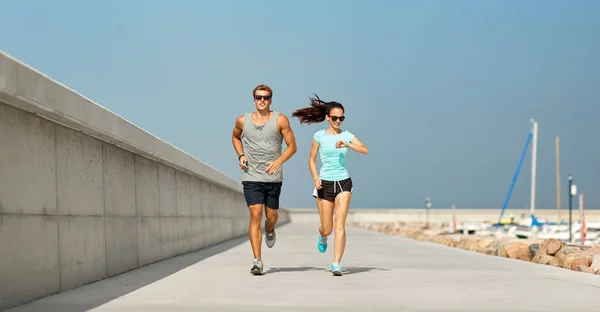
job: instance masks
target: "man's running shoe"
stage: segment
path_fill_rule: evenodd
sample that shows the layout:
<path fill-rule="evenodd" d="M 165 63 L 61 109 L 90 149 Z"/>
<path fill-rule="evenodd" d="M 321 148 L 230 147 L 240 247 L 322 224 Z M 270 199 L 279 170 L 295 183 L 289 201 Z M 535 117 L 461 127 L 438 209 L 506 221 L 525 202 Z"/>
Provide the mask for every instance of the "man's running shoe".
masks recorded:
<path fill-rule="evenodd" d="M 326 251 L 327 247 L 327 237 L 321 237 L 319 234 L 318 243 L 318 250 L 322 253 L 324 253 Z"/>
<path fill-rule="evenodd" d="M 274 245 L 276 241 L 276 237 L 275 228 L 273 228 L 273 231 L 269 232 L 266 231 L 266 227 L 268 223 L 268 220 L 265 220 L 265 224 L 266 242 L 267 247 L 272 248 Z"/>
<path fill-rule="evenodd" d="M 253 265 L 250 272 L 254 275 L 262 275 L 263 273 L 263 264 L 261 259 L 254 259 L 253 261 Z"/>
<path fill-rule="evenodd" d="M 332 274 L 335 276 L 342 276 L 342 269 L 339 263 L 335 262 L 332 265 Z"/>

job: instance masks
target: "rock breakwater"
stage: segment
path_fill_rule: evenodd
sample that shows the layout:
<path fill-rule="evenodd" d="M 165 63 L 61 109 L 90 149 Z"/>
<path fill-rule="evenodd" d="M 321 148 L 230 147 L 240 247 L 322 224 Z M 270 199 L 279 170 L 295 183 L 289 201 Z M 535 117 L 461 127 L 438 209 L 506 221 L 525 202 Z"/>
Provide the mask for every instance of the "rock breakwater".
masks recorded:
<path fill-rule="evenodd" d="M 427 226 L 415 223 L 351 223 L 350 225 L 356 227 L 384 233 L 390 235 L 397 235 L 418 240 L 431 242 L 494 256 L 510 258 L 539 264 L 546 265 L 587 273 L 600 275 L 600 245 L 588 245 L 584 246 L 564 243 L 554 238 L 539 240 L 535 239 L 501 238 L 453 233 L 448 233 L 442 226 Z"/>

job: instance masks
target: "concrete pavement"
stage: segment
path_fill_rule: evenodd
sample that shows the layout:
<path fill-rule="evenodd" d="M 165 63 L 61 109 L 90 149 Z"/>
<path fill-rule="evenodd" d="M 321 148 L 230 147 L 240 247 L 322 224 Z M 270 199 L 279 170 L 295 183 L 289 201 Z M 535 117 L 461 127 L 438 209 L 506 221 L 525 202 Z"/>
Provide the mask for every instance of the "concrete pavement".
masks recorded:
<path fill-rule="evenodd" d="M 600 292 L 600 276 L 480 254 L 430 243 L 353 228 L 348 228 L 348 243 L 342 264 L 346 272 L 343 277 L 333 277 L 329 271 L 333 255 L 333 235 L 326 254 L 318 253 L 316 243 L 317 224 L 312 223 L 292 223 L 278 228 L 277 244 L 270 250 L 263 244 L 263 257 L 267 274 L 253 277 L 249 272 L 252 258 L 249 241 L 244 237 L 213 247 L 160 262 L 108 279 L 9 310 L 11 312 L 71 312 L 90 311 L 97 312 L 120 311 L 136 312 L 169 311 L 310 311 L 320 308 L 337 311 L 591 311 L 599 305 L 597 299 Z"/>

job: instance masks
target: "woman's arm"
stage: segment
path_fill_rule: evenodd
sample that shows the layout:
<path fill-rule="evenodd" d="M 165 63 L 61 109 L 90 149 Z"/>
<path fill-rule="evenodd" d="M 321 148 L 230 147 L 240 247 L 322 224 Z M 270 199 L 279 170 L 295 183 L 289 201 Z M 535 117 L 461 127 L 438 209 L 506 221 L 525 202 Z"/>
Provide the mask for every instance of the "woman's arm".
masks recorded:
<path fill-rule="evenodd" d="M 315 188 L 320 189 L 321 187 L 321 182 L 318 174 L 316 162 L 317 153 L 318 153 L 319 144 L 313 137 L 312 142 L 309 158 L 309 168 L 310 172 L 315 184 Z"/>
<path fill-rule="evenodd" d="M 369 153 L 369 150 L 367 146 L 363 143 L 356 137 L 355 136 L 352 140 L 352 142 L 347 144 L 348 148 L 349 148 L 357 152 L 365 155 Z"/>

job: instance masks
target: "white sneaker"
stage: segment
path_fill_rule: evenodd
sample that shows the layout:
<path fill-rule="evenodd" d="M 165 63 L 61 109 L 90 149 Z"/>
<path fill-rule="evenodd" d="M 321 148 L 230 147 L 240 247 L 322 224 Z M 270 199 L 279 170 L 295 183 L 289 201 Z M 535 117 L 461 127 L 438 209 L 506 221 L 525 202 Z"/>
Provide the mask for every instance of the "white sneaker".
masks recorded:
<path fill-rule="evenodd" d="M 272 232 L 266 232 L 266 227 L 266 226 L 268 222 L 269 221 L 265 220 L 265 233 L 266 233 L 265 238 L 267 247 L 272 248 L 274 245 L 276 241 L 276 238 L 275 227 Z"/>
<path fill-rule="evenodd" d="M 342 276 L 342 269 L 339 262 L 335 262 L 333 263 L 332 264 L 332 269 L 331 271 L 334 276 Z"/>
<path fill-rule="evenodd" d="M 261 259 L 254 259 L 253 261 L 253 265 L 250 272 L 254 275 L 262 275 L 263 273 L 263 264 Z"/>

